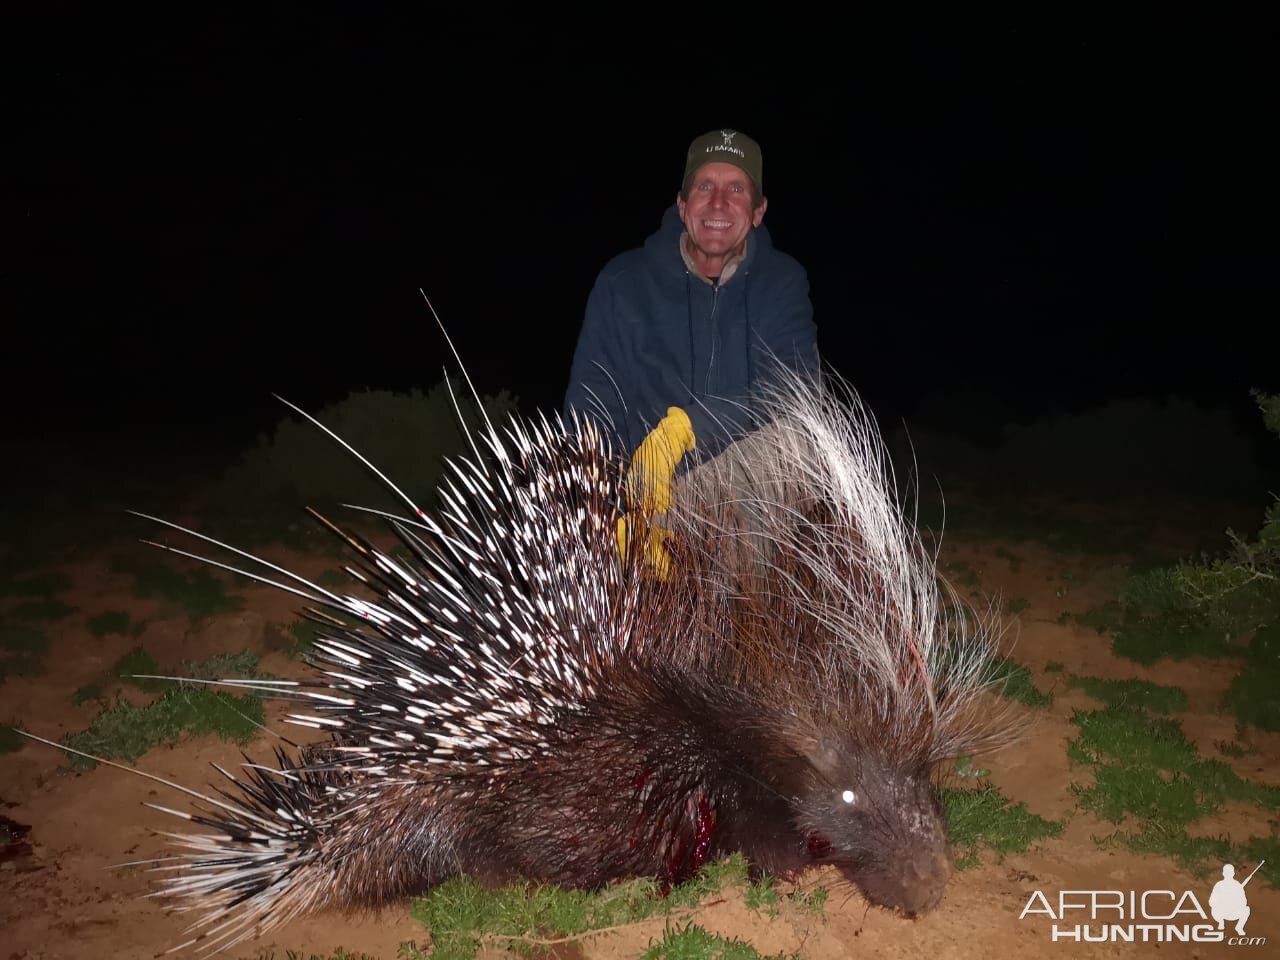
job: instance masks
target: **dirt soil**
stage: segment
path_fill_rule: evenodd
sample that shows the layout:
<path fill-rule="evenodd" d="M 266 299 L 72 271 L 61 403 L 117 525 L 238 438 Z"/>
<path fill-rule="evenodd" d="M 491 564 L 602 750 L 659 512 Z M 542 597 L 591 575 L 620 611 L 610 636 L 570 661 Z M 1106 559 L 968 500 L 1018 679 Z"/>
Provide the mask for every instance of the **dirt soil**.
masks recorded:
<path fill-rule="evenodd" d="M 1144 668 L 1112 656 L 1107 638 L 1085 628 L 1056 623 L 1062 611 L 1082 612 L 1108 598 L 1120 561 L 1052 552 L 1036 544 L 952 541 L 944 547 L 943 564 L 963 562 L 978 574 L 981 591 L 1029 603 L 1012 624 L 1006 643 L 1055 701 L 1037 712 L 1022 744 L 978 762 L 1006 795 L 1040 816 L 1066 821 L 1063 835 L 1002 859 L 987 850 L 979 867 L 955 875 L 940 909 L 914 922 L 873 908 L 829 873 L 813 869 L 800 880 L 806 887 L 825 883 L 833 891 L 822 918 L 785 910 L 772 919 L 748 911 L 737 892 L 703 908 L 693 919 L 715 933 L 746 939 L 764 955 L 784 951 L 815 960 L 840 957 L 1139 957 L 1280 956 L 1280 892 L 1256 881 L 1247 888 L 1252 914 L 1246 931 L 1265 945 L 1052 942 L 1052 919 L 1019 915 L 1037 890 L 1053 905 L 1063 890 L 1190 890 L 1206 909 L 1214 877 L 1199 878 L 1170 861 L 1100 846 L 1096 841 L 1116 828 L 1079 810 L 1068 787 L 1091 780 L 1088 768 L 1069 767 L 1065 744 L 1075 733 L 1069 714 L 1100 705 L 1056 679 L 1070 673 L 1140 679 L 1184 687 L 1190 703 L 1178 718 L 1204 757 L 1224 758 L 1242 777 L 1280 787 L 1280 735 L 1237 729 L 1215 706 L 1239 665 L 1227 662 L 1190 660 Z M 153 957 L 183 941 L 188 916 L 167 914 L 159 901 L 147 897 L 153 877 L 143 868 L 113 869 L 113 864 L 165 855 L 165 842 L 154 830 L 184 829 L 180 822 L 141 805 L 148 801 L 184 808 L 184 798 L 147 779 L 101 765 L 89 772 L 70 773 L 62 753 L 30 742 L 0 757 L 0 815 L 30 827 L 28 846 L 0 862 L 0 959 Z M 97 703 L 72 704 L 72 693 L 101 674 L 140 642 L 166 666 L 250 647 L 264 654 L 261 670 L 292 677 L 307 669 L 287 654 L 287 631 L 296 620 L 294 599 L 268 587 L 236 585 L 245 610 L 194 623 L 159 602 L 134 598 L 127 576 L 114 572 L 108 558 L 149 549 L 124 539 L 79 552 L 74 563 L 60 565 L 75 585 L 57 597 L 77 612 L 49 625 L 48 676 L 9 679 L 0 686 L 0 718 L 51 739 L 84 729 L 101 708 Z M 235 957 L 330 955 L 336 948 L 391 960 L 405 940 L 426 948 L 430 936 L 401 906 L 370 917 L 329 912 L 301 919 L 232 951 Z M 146 753 L 136 767 L 198 789 L 214 782 L 210 762 L 232 767 L 242 760 L 237 746 L 204 736 Z M 589 958 L 635 958 L 662 937 L 662 919 L 588 938 L 556 955 Z M 1266 813 L 1252 807 L 1228 810 L 1204 825 L 1205 833 L 1241 839 L 1271 832 Z M 139 637 L 90 635 L 85 621 L 103 611 L 124 611 L 147 626 Z M 270 554 L 312 574 L 336 565 L 332 557 L 304 556 L 276 547 Z M 281 722 L 284 705 L 268 705 L 268 726 L 296 739 L 300 734 Z M 1214 742 L 1236 740 L 1248 749 L 1243 758 L 1220 757 Z M 251 755 L 268 756 L 274 737 L 263 732 L 248 749 Z M 1050 660 L 1064 664 L 1065 674 L 1044 673 Z M 1239 863 L 1240 878 L 1255 865 Z M 1015 565 L 999 549 L 1018 555 Z"/>

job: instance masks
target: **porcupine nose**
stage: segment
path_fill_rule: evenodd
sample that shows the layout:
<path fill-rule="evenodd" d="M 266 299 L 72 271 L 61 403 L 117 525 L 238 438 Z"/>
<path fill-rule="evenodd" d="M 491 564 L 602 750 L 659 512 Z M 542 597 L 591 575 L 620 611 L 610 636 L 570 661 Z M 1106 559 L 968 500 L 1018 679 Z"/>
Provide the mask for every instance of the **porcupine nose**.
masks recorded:
<path fill-rule="evenodd" d="M 941 902 L 951 871 L 951 862 L 945 851 L 910 861 L 905 866 L 902 885 L 903 913 L 913 919 L 933 911 Z"/>
<path fill-rule="evenodd" d="M 945 851 L 934 850 L 915 856 L 905 856 L 886 864 L 872 876 L 862 875 L 857 882 L 867 899 L 876 905 L 896 911 L 910 919 L 918 918 L 934 910 L 941 902 L 951 871 L 951 862 Z"/>

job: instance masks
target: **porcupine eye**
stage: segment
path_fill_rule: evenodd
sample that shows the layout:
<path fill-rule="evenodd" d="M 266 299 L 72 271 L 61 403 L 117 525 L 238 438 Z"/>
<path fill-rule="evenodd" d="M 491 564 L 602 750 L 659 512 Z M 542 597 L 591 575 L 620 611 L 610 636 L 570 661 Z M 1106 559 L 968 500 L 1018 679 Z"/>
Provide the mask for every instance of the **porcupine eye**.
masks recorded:
<path fill-rule="evenodd" d="M 841 795 L 844 802 L 851 805 L 856 802 L 856 795 L 854 791 L 846 789 Z"/>

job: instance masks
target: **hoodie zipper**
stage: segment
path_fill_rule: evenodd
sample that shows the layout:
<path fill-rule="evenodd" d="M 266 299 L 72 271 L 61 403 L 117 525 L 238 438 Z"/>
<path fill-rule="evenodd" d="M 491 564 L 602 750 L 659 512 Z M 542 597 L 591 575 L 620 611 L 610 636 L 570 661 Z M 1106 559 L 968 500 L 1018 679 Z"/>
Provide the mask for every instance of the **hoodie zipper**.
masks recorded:
<path fill-rule="evenodd" d="M 713 296 L 709 321 L 709 325 L 711 337 L 709 361 L 704 390 L 704 395 L 711 395 L 711 380 L 716 358 L 718 339 L 718 332 L 716 324 L 716 312 L 720 287 L 718 281 L 713 287 Z"/>

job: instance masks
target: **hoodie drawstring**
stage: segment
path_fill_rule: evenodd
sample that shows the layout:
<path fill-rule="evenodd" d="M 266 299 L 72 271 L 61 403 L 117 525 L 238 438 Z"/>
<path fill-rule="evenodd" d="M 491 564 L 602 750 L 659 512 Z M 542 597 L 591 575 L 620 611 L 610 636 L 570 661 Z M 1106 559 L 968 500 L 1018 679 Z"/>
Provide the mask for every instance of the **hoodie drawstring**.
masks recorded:
<path fill-rule="evenodd" d="M 696 385 L 694 325 L 692 310 L 692 298 L 691 279 L 689 271 L 685 269 L 687 325 L 689 345 L 689 376 L 687 382 L 692 398 L 696 393 Z"/>
<path fill-rule="evenodd" d="M 753 369 L 750 309 L 750 271 L 745 269 L 743 278 L 744 282 L 743 300 L 744 308 L 744 351 L 746 360 L 747 376 L 747 388 L 746 399 L 753 412 L 755 407 L 753 396 L 754 373 Z"/>

